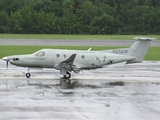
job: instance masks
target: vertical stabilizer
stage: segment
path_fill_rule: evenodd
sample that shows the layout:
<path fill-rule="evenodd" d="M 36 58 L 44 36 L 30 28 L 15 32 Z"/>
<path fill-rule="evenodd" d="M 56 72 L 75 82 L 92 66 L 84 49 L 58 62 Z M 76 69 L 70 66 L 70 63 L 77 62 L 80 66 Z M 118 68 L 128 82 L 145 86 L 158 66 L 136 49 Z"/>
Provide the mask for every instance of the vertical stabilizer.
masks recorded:
<path fill-rule="evenodd" d="M 153 40 L 157 38 L 150 38 L 140 37 L 139 37 L 132 38 L 137 41 L 129 48 L 128 55 L 135 56 L 136 57 L 135 60 L 131 61 L 132 62 L 139 62 L 143 61 L 143 60 L 145 56 L 152 41 Z"/>

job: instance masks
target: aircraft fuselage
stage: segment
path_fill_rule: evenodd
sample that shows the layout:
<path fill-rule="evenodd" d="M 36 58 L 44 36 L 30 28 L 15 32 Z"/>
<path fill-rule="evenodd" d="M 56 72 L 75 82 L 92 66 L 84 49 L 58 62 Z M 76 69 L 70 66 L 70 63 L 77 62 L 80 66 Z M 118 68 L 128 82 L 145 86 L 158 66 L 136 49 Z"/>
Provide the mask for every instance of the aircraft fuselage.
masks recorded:
<path fill-rule="evenodd" d="M 7 56 L 3 58 L 2 59 L 6 61 L 6 66 L 8 69 L 8 63 L 10 63 L 14 65 L 19 66 L 30 68 L 53 68 L 59 70 L 64 79 L 69 79 L 71 76 L 70 72 L 74 71 L 72 72 L 78 73 L 83 69 L 94 69 L 104 67 L 106 67 L 106 65 L 110 65 L 118 63 L 118 64 L 122 65 L 132 63 L 142 62 L 145 56 L 152 41 L 153 40 L 157 38 L 155 38 L 154 38 L 135 37 L 134 40 L 136 40 L 135 42 L 130 48 L 126 49 L 127 48 L 109 50 L 97 51 L 91 51 L 90 52 L 91 48 L 86 51 L 80 50 L 69 50 L 49 49 L 43 49 L 36 52 L 32 54 L 21 55 Z M 28 73 L 26 73 L 26 77 L 28 78 L 32 75 L 29 73 L 29 69 L 28 68 Z"/>
<path fill-rule="evenodd" d="M 63 50 L 47 49 L 43 49 L 33 54 L 20 55 L 10 56 L 9 55 L 9 60 L 11 64 L 18 66 L 29 67 L 48 68 L 54 68 L 55 65 L 69 58 L 72 54 L 76 54 L 73 64 L 75 63 L 78 68 L 83 69 L 92 69 L 101 67 L 105 65 L 112 64 L 125 61 L 132 60 L 135 58 L 133 56 L 114 54 L 116 53 L 107 53 L 99 51 L 85 51 L 67 50 Z"/>

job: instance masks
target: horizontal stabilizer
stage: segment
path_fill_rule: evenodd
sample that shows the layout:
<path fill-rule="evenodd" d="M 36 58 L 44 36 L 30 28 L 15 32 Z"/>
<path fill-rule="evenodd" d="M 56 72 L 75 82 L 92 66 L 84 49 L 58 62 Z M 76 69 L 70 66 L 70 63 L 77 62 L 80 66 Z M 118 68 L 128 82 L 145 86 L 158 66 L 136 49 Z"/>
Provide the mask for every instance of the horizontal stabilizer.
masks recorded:
<path fill-rule="evenodd" d="M 149 41 L 156 40 L 156 38 L 142 37 L 134 37 L 133 40 L 142 40 L 140 41 L 145 40 L 145 41 L 148 40 Z"/>

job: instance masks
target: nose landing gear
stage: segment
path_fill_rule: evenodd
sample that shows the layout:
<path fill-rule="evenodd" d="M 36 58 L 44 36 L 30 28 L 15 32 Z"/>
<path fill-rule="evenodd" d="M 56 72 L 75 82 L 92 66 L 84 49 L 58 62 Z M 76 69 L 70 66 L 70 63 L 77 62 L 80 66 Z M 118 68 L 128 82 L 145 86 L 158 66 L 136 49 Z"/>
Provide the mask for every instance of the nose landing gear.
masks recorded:
<path fill-rule="evenodd" d="M 30 73 L 26 73 L 26 77 L 29 78 L 30 78 L 31 74 Z"/>
<path fill-rule="evenodd" d="M 28 73 L 27 71 L 26 76 L 28 78 L 30 78 L 31 74 L 29 72 L 30 68 L 27 69 Z"/>

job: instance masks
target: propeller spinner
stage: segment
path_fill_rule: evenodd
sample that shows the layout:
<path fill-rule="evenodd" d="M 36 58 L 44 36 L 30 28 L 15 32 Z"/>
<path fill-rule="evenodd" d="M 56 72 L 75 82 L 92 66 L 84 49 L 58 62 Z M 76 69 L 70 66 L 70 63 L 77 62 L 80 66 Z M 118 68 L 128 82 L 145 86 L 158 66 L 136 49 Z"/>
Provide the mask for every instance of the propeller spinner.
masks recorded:
<path fill-rule="evenodd" d="M 8 66 L 9 58 L 8 57 L 4 57 L 2 58 L 5 62 L 6 60 L 6 67 L 8 70 Z"/>

